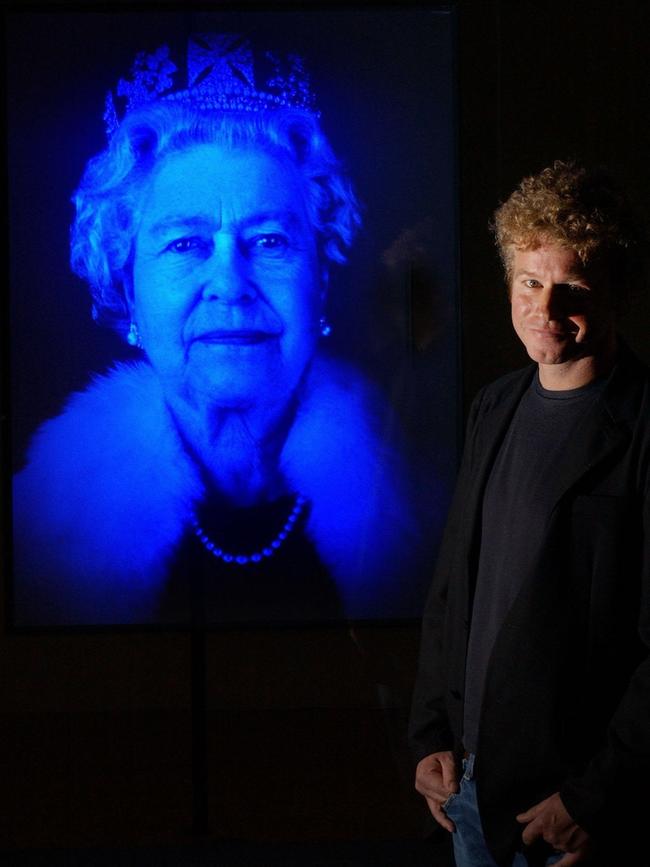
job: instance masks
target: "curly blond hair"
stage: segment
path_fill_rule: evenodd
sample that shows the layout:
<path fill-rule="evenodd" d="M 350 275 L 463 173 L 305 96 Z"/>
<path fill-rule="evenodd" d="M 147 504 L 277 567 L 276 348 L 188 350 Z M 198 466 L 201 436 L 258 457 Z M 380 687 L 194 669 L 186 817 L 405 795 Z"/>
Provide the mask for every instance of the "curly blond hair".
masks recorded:
<path fill-rule="evenodd" d="M 617 294 L 626 295 L 644 284 L 645 230 L 641 216 L 607 171 L 603 169 L 589 170 L 574 161 L 557 161 L 537 174 L 524 178 L 512 194 L 496 211 L 491 226 L 509 284 L 511 277 L 511 266 L 514 249 L 535 249 L 544 244 L 556 244 L 574 250 L 585 267 L 596 260 L 603 261 L 611 268 Z"/>

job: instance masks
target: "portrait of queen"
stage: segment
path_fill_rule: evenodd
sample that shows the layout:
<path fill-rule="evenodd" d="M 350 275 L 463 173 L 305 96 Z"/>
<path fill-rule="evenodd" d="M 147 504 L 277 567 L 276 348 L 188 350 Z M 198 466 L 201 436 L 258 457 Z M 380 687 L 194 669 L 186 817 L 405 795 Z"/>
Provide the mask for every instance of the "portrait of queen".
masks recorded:
<path fill-rule="evenodd" d="M 70 257 L 72 271 L 88 285 L 94 322 L 119 334 L 127 353 L 70 394 L 61 410 L 37 426 L 12 486 L 14 602 L 17 622 L 38 625 L 171 623 L 188 621 L 192 586 L 198 582 L 208 622 L 258 622 L 371 619 L 397 610 L 421 536 L 411 489 L 412 470 L 385 393 L 355 364 L 331 351 L 331 269 L 343 266 L 362 226 L 363 210 L 348 174 L 325 134 L 303 57 L 256 49 L 242 36 L 224 33 L 192 34 L 181 52 L 164 45 L 140 53 L 104 101 L 107 146 L 87 162 L 73 197 Z"/>

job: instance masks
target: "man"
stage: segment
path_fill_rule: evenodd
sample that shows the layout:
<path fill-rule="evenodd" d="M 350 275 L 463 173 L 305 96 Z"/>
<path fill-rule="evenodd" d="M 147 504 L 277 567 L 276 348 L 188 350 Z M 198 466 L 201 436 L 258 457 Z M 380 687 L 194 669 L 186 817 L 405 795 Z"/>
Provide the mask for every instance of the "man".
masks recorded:
<path fill-rule="evenodd" d="M 494 231 L 508 282 L 514 328 L 535 365 L 501 379 L 479 392 L 470 412 L 464 456 L 423 623 L 420 669 L 415 689 L 410 733 L 417 761 L 416 784 L 436 821 L 452 835 L 457 867 L 594 864 L 641 865 L 648 863 L 646 854 L 637 854 L 633 836 L 641 837 L 640 819 L 649 813 L 650 751 L 650 374 L 616 336 L 617 318 L 631 291 L 643 285 L 642 229 L 626 199 L 605 174 L 558 161 L 538 175 L 526 178 L 495 214 Z"/>

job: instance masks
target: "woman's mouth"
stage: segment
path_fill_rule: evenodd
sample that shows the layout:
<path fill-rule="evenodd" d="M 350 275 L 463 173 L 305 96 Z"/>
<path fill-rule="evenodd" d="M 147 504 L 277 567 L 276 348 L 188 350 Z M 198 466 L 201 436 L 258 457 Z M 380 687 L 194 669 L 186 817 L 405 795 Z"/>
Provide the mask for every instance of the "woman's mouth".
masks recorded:
<path fill-rule="evenodd" d="M 278 338 L 279 334 L 262 330 L 250 329 L 219 329 L 203 333 L 193 340 L 193 342 L 216 345 L 256 345 Z"/>

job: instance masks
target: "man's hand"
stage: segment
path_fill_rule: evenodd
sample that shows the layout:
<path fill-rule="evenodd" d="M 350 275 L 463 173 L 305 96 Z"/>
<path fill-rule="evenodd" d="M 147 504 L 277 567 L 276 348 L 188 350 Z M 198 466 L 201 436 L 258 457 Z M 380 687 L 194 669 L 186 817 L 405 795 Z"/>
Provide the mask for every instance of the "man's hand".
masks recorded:
<path fill-rule="evenodd" d="M 417 764 L 415 789 L 424 796 L 434 818 L 442 827 L 451 832 L 455 830 L 454 824 L 446 815 L 442 807 L 450 795 L 459 792 L 454 759 L 452 751 L 441 751 L 428 755 Z"/>
<path fill-rule="evenodd" d="M 557 792 L 516 817 L 517 821 L 525 825 L 522 835 L 524 844 L 529 845 L 541 837 L 556 850 L 567 853 L 556 863 L 555 867 L 567 867 L 584 861 L 588 858 L 592 848 L 590 836 L 571 818 Z"/>

